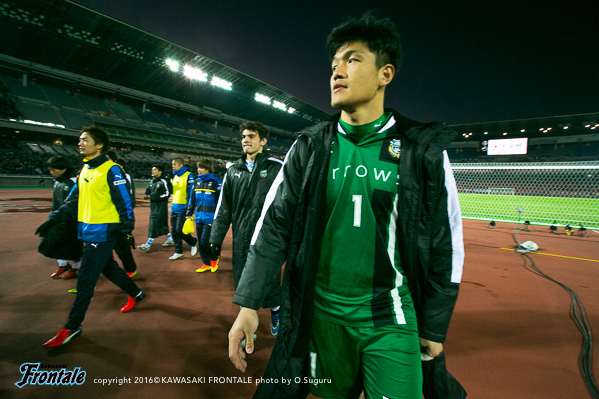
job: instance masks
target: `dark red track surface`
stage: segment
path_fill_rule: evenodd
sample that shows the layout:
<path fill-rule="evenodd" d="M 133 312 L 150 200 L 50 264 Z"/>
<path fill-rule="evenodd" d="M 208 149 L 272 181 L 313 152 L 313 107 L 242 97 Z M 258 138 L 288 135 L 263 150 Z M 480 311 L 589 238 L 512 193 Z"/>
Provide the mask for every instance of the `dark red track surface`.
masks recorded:
<path fill-rule="evenodd" d="M 219 270 L 215 273 L 193 273 L 200 265 L 199 257 L 191 258 L 187 246 L 184 261 L 168 261 L 173 249 L 154 244 L 152 252 L 133 251 L 140 271 L 135 281 L 149 296 L 132 311 L 124 315 L 119 310 L 126 302 L 126 295 L 101 276 L 80 337 L 64 347 L 48 351 L 40 346 L 62 328 L 75 296 L 66 292 L 75 286 L 75 281 L 50 280 L 57 263 L 37 253 L 38 238 L 32 232 L 45 219 L 51 205 L 51 189 L 0 190 L 0 254 L 2 275 L 0 279 L 0 397 L 7 398 L 249 398 L 255 389 L 255 381 L 262 375 L 274 342 L 268 331 L 269 312 L 262 310 L 256 353 L 250 357 L 248 373 L 244 375 L 234 369 L 227 357 L 227 333 L 239 309 L 231 303 L 233 282 L 229 236 L 225 242 Z M 591 398 L 578 367 L 582 338 L 570 317 L 571 298 L 563 288 L 524 269 L 522 257 L 513 251 L 512 225 L 501 225 L 490 231 L 484 222 L 465 221 L 466 261 L 462 287 L 446 346 L 448 367 L 474 399 Z M 531 240 L 539 244 L 541 254 L 532 255 L 538 267 L 576 292 L 583 303 L 594 334 L 594 359 L 598 358 L 597 341 L 599 322 L 599 235 L 591 231 L 587 238 L 548 234 L 547 228 L 533 227 L 534 231 L 518 233 L 520 242 Z M 21 390 L 14 385 L 22 378 L 18 367 L 27 362 L 66 366 L 68 370 L 78 367 L 86 372 L 85 382 L 79 386 L 24 386 Z M 149 208 L 142 200 L 136 210 L 137 226 L 134 233 L 140 245 L 146 238 Z M 163 377 L 204 377 L 205 383 L 162 383 Z M 245 381 L 230 383 L 210 382 L 209 377 L 244 377 Z M 113 379 L 111 385 L 101 385 L 100 379 Z M 159 384 L 148 381 L 159 377 Z M 121 386 L 118 379 L 127 380 Z"/>

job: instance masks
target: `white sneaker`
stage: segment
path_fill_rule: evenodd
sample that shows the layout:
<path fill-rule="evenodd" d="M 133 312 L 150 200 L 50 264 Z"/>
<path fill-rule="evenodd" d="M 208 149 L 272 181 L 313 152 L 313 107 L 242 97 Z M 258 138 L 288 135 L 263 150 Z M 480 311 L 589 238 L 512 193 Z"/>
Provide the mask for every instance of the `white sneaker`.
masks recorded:
<path fill-rule="evenodd" d="M 191 255 L 192 257 L 196 255 L 198 251 L 198 249 L 199 241 L 196 245 L 191 247 Z"/>
<path fill-rule="evenodd" d="M 138 249 L 146 251 L 149 251 L 151 247 L 147 244 L 145 243 L 136 247 L 138 248 Z"/>
<path fill-rule="evenodd" d="M 184 255 L 182 254 L 177 253 L 173 254 L 170 258 L 169 256 L 169 260 L 176 260 L 184 258 Z"/>
<path fill-rule="evenodd" d="M 168 240 L 164 243 L 161 245 L 164 247 L 166 247 L 174 245 L 174 241 L 169 239 L 170 240 Z"/>

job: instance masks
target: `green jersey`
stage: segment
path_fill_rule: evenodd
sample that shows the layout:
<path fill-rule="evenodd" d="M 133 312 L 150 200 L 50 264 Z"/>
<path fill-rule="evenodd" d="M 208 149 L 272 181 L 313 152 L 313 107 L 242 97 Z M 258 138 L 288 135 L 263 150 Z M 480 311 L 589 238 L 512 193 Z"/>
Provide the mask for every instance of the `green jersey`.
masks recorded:
<path fill-rule="evenodd" d="M 400 324 L 416 324 L 412 300 L 401 265 L 396 231 L 400 152 L 401 144 L 399 133 L 393 127 L 396 121 L 389 113 L 368 125 L 352 126 L 340 121 L 337 134 L 332 146 L 327 180 L 326 199 L 327 222 L 322 241 L 315 296 L 314 318 L 335 323 L 356 326 L 374 326 Z"/>

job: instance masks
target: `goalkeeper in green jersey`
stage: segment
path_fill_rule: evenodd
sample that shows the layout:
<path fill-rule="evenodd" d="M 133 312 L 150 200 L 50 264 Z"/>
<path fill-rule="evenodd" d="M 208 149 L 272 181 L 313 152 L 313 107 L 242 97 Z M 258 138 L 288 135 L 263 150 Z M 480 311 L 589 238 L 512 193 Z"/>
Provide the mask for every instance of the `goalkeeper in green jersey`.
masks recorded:
<path fill-rule="evenodd" d="M 390 19 L 377 19 L 368 14 L 360 18 L 349 20 L 332 31 L 327 40 L 332 70 L 330 82 L 332 107 L 342 111 L 329 120 L 302 131 L 287 155 L 282 169 L 270 189 L 252 239 L 247 261 L 233 300 L 242 308 L 229 334 L 229 357 L 241 372 L 247 368 L 246 355 L 254 351 L 253 335 L 258 325 L 257 310 L 270 287 L 277 285 L 276 272 L 286 262 L 284 289 L 280 315 L 280 331 L 256 398 L 303 398 L 309 393 L 323 398 L 357 398 L 363 391 L 367 398 L 422 398 L 421 352 L 433 358 L 441 354 L 458 293 L 464 257 L 461 219 L 456 186 L 445 149 L 456 134 L 441 123 L 420 124 L 384 107 L 385 92 L 400 66 L 401 56 L 399 37 Z M 245 351 L 239 345 L 244 337 Z"/>

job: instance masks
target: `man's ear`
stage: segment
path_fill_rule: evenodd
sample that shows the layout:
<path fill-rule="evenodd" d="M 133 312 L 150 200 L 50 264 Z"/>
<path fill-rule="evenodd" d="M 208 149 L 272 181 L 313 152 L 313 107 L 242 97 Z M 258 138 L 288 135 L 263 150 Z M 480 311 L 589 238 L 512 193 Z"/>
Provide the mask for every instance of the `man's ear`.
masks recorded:
<path fill-rule="evenodd" d="M 395 73 L 395 69 L 393 65 L 391 64 L 387 64 L 385 65 L 379 69 L 379 86 L 384 87 L 390 84 L 394 77 Z"/>

